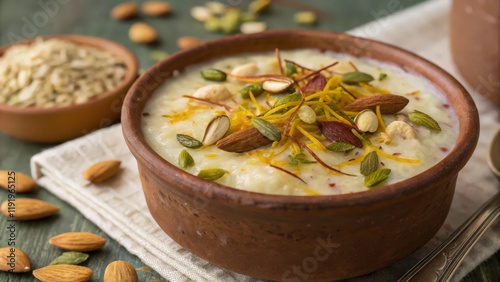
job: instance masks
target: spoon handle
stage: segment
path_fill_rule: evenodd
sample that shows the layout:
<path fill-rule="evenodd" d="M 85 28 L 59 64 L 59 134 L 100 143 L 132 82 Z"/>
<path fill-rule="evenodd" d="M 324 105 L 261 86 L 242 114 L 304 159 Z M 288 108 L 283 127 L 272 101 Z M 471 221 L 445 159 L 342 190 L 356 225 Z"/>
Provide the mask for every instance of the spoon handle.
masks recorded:
<path fill-rule="evenodd" d="M 402 277 L 397 282 L 422 281 L 448 281 L 454 273 L 466 255 L 482 235 L 493 222 L 500 213 L 500 193 L 498 193 L 484 204 L 462 225 L 448 238 L 433 251 L 413 267 Z"/>

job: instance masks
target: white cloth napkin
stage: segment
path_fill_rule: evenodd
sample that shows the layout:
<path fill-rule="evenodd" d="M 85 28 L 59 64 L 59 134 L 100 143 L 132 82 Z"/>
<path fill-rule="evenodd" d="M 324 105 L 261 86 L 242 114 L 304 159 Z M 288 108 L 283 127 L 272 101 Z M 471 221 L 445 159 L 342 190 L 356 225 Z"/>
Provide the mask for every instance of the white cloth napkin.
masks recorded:
<path fill-rule="evenodd" d="M 35 155 L 31 161 L 32 174 L 43 187 L 72 205 L 125 248 L 170 281 L 254 281 L 254 279 L 218 268 L 191 254 L 178 245 L 161 230 L 148 211 L 139 179 L 135 160 L 129 151 L 122 136 L 120 125 L 115 125 L 52 148 Z M 498 184 L 488 169 L 485 161 L 487 148 L 494 132 L 498 126 L 498 110 L 477 94 L 471 91 L 481 114 L 481 132 L 479 144 L 471 160 L 460 173 L 456 192 L 449 215 L 445 223 L 436 236 L 425 246 L 402 261 L 384 269 L 351 281 L 394 281 L 446 237 L 463 222 L 484 202 L 497 191 Z M 406 48 L 434 62 L 459 78 L 451 62 L 448 44 L 448 13 L 450 5 L 450 0 L 437 0 L 427 2 L 385 18 L 378 19 L 349 32 L 354 35 L 372 38 Z M 466 259 L 454 279 L 458 280 L 500 248 L 500 226 L 497 224 L 485 234 L 483 238 Z M 123 169 L 120 176 L 102 185 L 89 185 L 81 177 L 81 171 L 98 160 L 117 159 L 121 160 Z"/>

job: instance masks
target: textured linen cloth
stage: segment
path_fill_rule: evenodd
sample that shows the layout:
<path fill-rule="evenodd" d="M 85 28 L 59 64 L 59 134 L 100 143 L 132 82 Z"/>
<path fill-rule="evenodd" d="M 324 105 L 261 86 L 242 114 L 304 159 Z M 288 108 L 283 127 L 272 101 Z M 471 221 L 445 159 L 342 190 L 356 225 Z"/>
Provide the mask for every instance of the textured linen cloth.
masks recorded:
<path fill-rule="evenodd" d="M 178 245 L 162 231 L 153 219 L 148 210 L 141 187 L 135 160 L 129 151 L 122 136 L 120 125 L 116 125 L 52 148 L 35 155 L 31 160 L 32 174 L 43 187 L 72 205 L 125 248 L 170 281 L 256 281 L 255 279 L 221 269 L 191 254 Z M 494 131 L 499 127 L 498 118 L 498 110 L 470 89 L 481 115 L 481 135 L 476 151 L 467 165 L 460 173 L 451 209 L 445 223 L 433 239 L 419 250 L 403 260 L 389 267 L 366 276 L 349 281 L 395 281 L 413 265 L 429 252 L 463 222 L 483 203 L 497 191 L 498 183 L 488 168 L 486 162 L 486 153 Z M 371 38 L 393 44 L 412 51 L 432 61 L 460 79 L 450 60 L 448 41 L 448 13 L 450 5 L 450 0 L 438 0 L 424 3 L 414 7 L 374 21 L 351 31 L 354 35 Z M 454 278 L 457 281 L 500 248 L 500 227 L 497 223 L 483 237 L 467 257 Z M 122 161 L 122 169 L 120 176 L 98 186 L 90 185 L 81 178 L 81 171 L 95 162 L 107 159 L 118 159 Z"/>

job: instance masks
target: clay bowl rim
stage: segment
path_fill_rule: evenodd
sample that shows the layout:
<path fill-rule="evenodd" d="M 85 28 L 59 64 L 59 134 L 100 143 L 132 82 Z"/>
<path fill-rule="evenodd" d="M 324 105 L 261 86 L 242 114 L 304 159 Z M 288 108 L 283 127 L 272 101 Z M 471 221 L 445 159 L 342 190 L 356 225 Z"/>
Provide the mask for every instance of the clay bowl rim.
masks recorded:
<path fill-rule="evenodd" d="M 49 114 L 64 113 L 91 107 L 110 97 L 112 97 L 120 93 L 125 93 L 135 80 L 139 69 L 139 64 L 135 55 L 125 46 L 113 41 L 103 38 L 92 36 L 72 34 L 52 34 L 14 42 L 0 47 L 0 57 L 2 57 L 8 48 L 18 45 L 25 45 L 30 44 L 39 38 L 44 40 L 51 39 L 59 39 L 71 42 L 80 45 L 90 46 L 99 50 L 108 52 L 119 59 L 125 64 L 126 68 L 125 76 L 121 83 L 113 89 L 99 94 L 85 103 L 68 105 L 69 106 L 56 106 L 47 108 L 43 108 L 34 106 L 24 107 L 13 106 L 0 103 L 0 111 L 7 113 L 27 115 L 42 115 Z M 110 51 L 116 48 L 128 58 L 122 60 Z M 130 70 L 125 62 L 129 60 L 132 62 Z"/>
<path fill-rule="evenodd" d="M 466 164 L 473 152 L 477 143 L 479 135 L 479 118 L 476 106 L 471 96 L 461 84 L 447 72 L 429 61 L 401 48 L 388 44 L 341 33 L 309 30 L 289 30 L 285 29 L 268 31 L 257 34 L 243 35 L 239 34 L 210 41 L 188 50 L 178 52 L 152 66 L 132 85 L 125 99 L 122 111 L 122 130 L 128 146 L 139 164 L 154 172 L 155 176 L 161 179 L 177 189 L 187 189 L 182 193 L 189 193 L 193 195 L 201 193 L 210 200 L 221 199 L 229 203 L 275 209 L 279 208 L 290 209 L 323 209 L 336 207 L 365 206 L 383 202 L 399 201 L 409 195 L 418 195 L 426 187 L 441 181 L 443 175 L 456 176 L 461 168 Z M 439 74 L 440 78 L 445 80 L 463 93 L 462 98 L 469 114 L 467 119 L 462 119 L 456 109 L 452 108 L 460 121 L 465 123 L 459 125 L 459 134 L 455 146 L 444 158 L 432 167 L 419 174 L 408 179 L 372 190 L 354 193 L 336 195 L 302 196 L 277 195 L 246 191 L 233 188 L 213 182 L 201 179 L 183 170 L 168 162 L 155 152 L 146 142 L 141 130 L 142 107 L 137 107 L 134 103 L 145 105 L 143 97 L 137 97 L 141 87 L 156 69 L 167 63 L 206 49 L 223 47 L 235 40 L 250 40 L 254 38 L 269 36 L 292 36 L 297 36 L 301 35 L 331 37 L 332 40 L 341 36 L 357 42 L 367 42 L 384 52 L 396 52 L 419 63 Z M 147 90 L 146 101 L 155 90 Z M 237 54 L 257 52 L 248 50 Z M 397 66 L 395 62 L 385 62 Z M 219 58 L 224 56 L 216 56 L 211 59 Z M 419 73 L 410 68 L 415 73 Z"/>

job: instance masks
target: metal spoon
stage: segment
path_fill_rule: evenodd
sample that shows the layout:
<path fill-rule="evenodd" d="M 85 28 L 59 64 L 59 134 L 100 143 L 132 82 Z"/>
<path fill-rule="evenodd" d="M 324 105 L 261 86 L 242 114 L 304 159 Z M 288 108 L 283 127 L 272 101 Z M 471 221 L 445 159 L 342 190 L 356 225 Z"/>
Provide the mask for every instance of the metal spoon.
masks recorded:
<path fill-rule="evenodd" d="M 498 193 L 484 204 L 462 225 L 448 238 L 432 252 L 429 254 L 413 267 L 402 277 L 398 280 L 399 282 L 414 281 L 449 281 L 452 276 L 469 251 L 475 244 L 488 228 L 500 214 L 500 193 Z M 500 181 L 500 130 L 498 130 L 495 135 L 489 149 L 488 158 L 488 163 L 490 168 Z"/>

